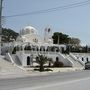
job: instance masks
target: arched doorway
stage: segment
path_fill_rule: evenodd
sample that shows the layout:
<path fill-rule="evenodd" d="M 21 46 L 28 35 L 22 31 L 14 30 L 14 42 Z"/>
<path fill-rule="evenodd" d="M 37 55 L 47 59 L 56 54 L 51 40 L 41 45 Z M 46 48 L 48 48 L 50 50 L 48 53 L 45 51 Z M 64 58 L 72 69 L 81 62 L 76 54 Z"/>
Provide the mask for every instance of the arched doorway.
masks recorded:
<path fill-rule="evenodd" d="M 89 62 L 88 57 L 86 58 L 86 62 Z"/>
<path fill-rule="evenodd" d="M 30 65 L 30 56 L 27 56 L 27 65 Z"/>
<path fill-rule="evenodd" d="M 56 61 L 58 62 L 59 61 L 59 57 L 56 57 Z"/>

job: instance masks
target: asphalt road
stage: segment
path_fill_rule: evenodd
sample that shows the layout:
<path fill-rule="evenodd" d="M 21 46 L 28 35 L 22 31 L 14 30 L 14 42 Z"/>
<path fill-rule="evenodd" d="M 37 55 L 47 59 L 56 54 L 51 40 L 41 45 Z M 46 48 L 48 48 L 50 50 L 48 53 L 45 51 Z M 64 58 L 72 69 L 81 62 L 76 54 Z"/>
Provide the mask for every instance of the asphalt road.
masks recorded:
<path fill-rule="evenodd" d="M 88 70 L 84 71 L 71 72 L 65 73 L 58 73 L 46 75 L 42 76 L 43 75 L 39 76 L 33 76 L 27 77 L 7 79 L 0 79 L 0 90 L 90 90 L 90 71 Z"/>

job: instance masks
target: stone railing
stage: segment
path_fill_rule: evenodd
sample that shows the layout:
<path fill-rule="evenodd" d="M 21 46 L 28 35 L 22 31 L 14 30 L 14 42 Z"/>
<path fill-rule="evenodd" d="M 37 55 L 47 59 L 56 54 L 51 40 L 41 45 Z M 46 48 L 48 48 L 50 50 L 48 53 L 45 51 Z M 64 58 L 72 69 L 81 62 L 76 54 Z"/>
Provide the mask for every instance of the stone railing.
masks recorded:
<path fill-rule="evenodd" d="M 70 52 L 70 57 L 74 59 L 73 60 L 77 61 L 82 65 L 84 66 L 85 65 L 83 61 L 79 58 L 78 58 L 74 55 L 71 53 Z"/>

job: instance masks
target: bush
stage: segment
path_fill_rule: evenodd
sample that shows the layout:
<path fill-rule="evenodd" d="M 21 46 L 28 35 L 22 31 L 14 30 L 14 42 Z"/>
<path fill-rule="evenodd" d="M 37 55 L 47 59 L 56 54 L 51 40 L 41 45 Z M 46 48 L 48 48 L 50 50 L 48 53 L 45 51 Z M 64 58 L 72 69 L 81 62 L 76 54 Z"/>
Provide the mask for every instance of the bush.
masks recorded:
<path fill-rule="evenodd" d="M 58 60 L 58 58 L 56 58 L 56 61 L 55 61 L 53 66 L 56 67 L 63 67 L 63 63 Z"/>

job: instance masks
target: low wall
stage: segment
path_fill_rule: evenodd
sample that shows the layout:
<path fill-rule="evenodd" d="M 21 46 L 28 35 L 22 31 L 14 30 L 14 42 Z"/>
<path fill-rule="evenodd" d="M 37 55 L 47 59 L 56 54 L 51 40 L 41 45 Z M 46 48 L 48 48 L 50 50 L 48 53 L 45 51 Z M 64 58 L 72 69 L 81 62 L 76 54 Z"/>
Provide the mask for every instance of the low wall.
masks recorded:
<path fill-rule="evenodd" d="M 14 62 L 10 54 L 11 53 L 6 53 L 5 59 L 6 57 L 6 59 L 14 64 Z"/>
<path fill-rule="evenodd" d="M 52 53 L 54 52 L 50 53 L 52 52 L 48 53 L 44 53 L 46 57 L 47 55 L 48 58 L 52 58 L 53 61 L 56 61 L 56 57 L 60 58 L 59 59 L 59 61 L 63 62 L 64 66 L 68 66 L 71 67 L 72 65 L 72 64 L 67 58 L 63 56 L 63 54 L 56 52 L 58 53 Z M 15 53 L 17 54 L 15 55 L 17 55 L 19 59 L 22 64 L 22 66 L 27 66 L 27 56 L 29 56 L 33 55 L 34 59 L 38 54 L 39 53 L 34 53 L 26 52 L 28 53 L 20 51 Z"/>

